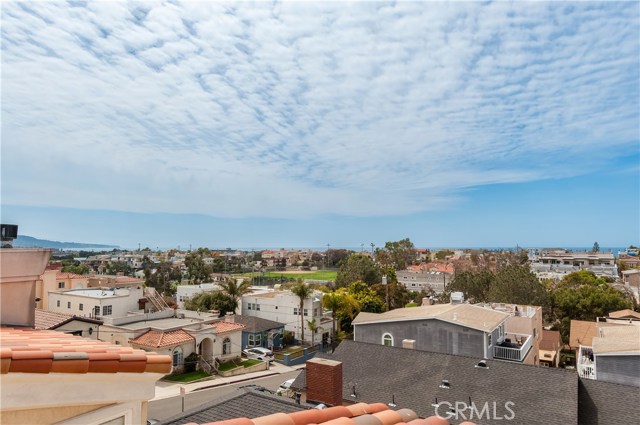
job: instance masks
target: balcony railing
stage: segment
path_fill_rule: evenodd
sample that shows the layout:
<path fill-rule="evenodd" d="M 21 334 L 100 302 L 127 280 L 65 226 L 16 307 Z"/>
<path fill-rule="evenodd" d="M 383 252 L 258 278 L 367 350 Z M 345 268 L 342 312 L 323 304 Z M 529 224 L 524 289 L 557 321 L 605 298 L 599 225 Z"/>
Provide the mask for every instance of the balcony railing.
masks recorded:
<path fill-rule="evenodd" d="M 577 355 L 577 372 L 581 378 L 592 379 L 596 380 L 596 367 L 594 359 L 592 347 L 586 346 L 580 346 Z"/>
<path fill-rule="evenodd" d="M 531 348 L 533 338 L 531 335 L 519 334 L 505 334 L 505 340 L 498 345 L 494 347 L 494 358 L 497 359 L 519 362 L 523 361 Z"/>

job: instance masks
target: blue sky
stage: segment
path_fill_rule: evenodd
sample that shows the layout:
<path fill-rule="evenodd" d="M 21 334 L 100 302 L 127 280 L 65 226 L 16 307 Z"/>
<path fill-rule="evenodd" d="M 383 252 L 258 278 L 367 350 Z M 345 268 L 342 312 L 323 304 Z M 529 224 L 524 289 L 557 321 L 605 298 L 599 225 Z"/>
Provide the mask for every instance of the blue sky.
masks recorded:
<path fill-rule="evenodd" d="M 358 246 L 410 237 L 418 246 L 590 246 L 596 239 L 602 247 L 637 244 L 640 237 L 640 89 L 640 5 L 636 2 L 414 2 L 261 2 L 255 3 L 207 2 L 2 2 L 2 222 L 20 223 L 21 233 L 43 238 L 123 245 L 240 247 L 289 246 Z"/>

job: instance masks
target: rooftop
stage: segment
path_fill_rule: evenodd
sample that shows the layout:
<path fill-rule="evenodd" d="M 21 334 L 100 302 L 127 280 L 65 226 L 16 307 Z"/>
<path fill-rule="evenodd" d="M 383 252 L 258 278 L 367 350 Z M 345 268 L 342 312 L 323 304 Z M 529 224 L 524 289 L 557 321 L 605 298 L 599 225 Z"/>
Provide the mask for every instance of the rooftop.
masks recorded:
<path fill-rule="evenodd" d="M 592 346 L 594 354 L 612 354 L 616 353 L 633 354 L 640 354 L 640 327 L 636 326 L 622 325 L 618 326 L 612 326 L 600 327 L 597 336 L 593 337 L 592 342 Z"/>
<path fill-rule="evenodd" d="M 130 343 L 147 347 L 156 348 L 168 347 L 182 344 L 186 342 L 195 341 L 194 337 L 183 330 L 177 330 L 164 332 L 164 331 L 151 330 L 143 334 L 136 338 L 129 341 Z"/>
<path fill-rule="evenodd" d="M 35 329 L 54 329 L 67 323 L 73 320 L 78 320 L 97 324 L 101 324 L 104 322 L 97 320 L 83 317 L 79 317 L 62 313 L 52 312 L 40 309 L 35 309 Z"/>
<path fill-rule="evenodd" d="M 261 332 L 276 328 L 284 327 L 285 324 L 278 322 L 252 316 L 248 316 L 234 315 L 234 322 L 236 323 L 243 324 L 245 327 L 244 331 L 252 333 Z"/>
<path fill-rule="evenodd" d="M 437 304 L 439 305 L 423 306 L 397 309 L 378 314 L 374 313 L 361 313 L 351 322 L 355 325 L 382 322 L 419 320 L 422 319 L 437 319 L 484 331 L 490 331 L 494 329 L 508 318 L 509 314 L 469 304 Z"/>
<path fill-rule="evenodd" d="M 18 329 L 6 327 L 0 327 L 0 343 L 1 373 L 87 373 L 139 373 L 150 372 L 166 374 L 170 372 L 172 367 L 170 357 L 153 353 L 80 337 L 50 330 Z"/>

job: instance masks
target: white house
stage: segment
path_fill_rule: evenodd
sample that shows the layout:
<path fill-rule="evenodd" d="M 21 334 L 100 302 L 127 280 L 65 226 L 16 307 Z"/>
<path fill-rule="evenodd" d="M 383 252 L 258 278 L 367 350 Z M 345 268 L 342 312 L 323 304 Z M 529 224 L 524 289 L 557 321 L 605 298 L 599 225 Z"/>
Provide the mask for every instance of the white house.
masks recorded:
<path fill-rule="evenodd" d="M 177 285 L 176 297 L 177 303 L 179 309 L 184 309 L 184 303 L 196 295 L 205 292 L 220 291 L 221 287 L 215 284 L 209 283 L 203 283 L 205 284 L 191 285 Z"/>
<path fill-rule="evenodd" d="M 253 316 L 285 324 L 285 330 L 293 332 L 296 338 L 301 338 L 300 322 L 301 322 L 299 309 L 300 299 L 289 291 L 282 291 L 269 290 L 245 295 L 242 298 L 241 312 L 242 316 Z M 315 290 L 312 296 L 304 300 L 302 315 L 303 315 L 304 325 L 305 340 L 311 340 L 311 332 L 308 327 L 307 321 L 315 319 L 319 327 L 323 316 L 322 303 L 322 292 Z M 321 334 L 329 332 L 329 328 L 325 329 L 318 329 L 316 333 Z M 316 341 L 320 340 L 316 337 Z"/>
<path fill-rule="evenodd" d="M 69 314 L 82 317 L 88 317 L 93 318 L 107 316 L 121 317 L 126 316 L 131 312 L 141 311 L 139 302 L 144 296 L 142 286 L 133 286 L 128 288 L 112 288 L 108 289 L 98 288 L 76 289 L 64 291 L 49 291 L 48 304 L 48 310 L 54 312 Z"/>

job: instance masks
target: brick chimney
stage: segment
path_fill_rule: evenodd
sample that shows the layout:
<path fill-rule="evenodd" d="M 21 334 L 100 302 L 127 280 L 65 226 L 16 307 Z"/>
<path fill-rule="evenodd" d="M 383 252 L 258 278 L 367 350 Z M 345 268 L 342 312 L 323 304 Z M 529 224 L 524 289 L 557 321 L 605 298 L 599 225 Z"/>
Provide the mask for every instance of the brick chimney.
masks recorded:
<path fill-rule="evenodd" d="M 318 358 L 314 358 L 306 362 L 306 378 L 307 392 L 306 397 L 308 401 L 320 402 L 328 405 L 337 406 L 341 406 L 343 402 L 342 389 L 343 382 L 342 367 L 342 363 L 337 361 Z"/>

